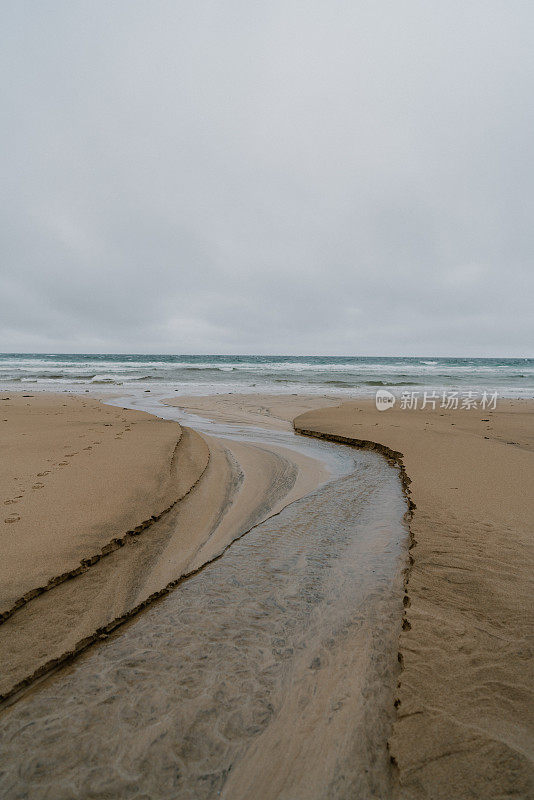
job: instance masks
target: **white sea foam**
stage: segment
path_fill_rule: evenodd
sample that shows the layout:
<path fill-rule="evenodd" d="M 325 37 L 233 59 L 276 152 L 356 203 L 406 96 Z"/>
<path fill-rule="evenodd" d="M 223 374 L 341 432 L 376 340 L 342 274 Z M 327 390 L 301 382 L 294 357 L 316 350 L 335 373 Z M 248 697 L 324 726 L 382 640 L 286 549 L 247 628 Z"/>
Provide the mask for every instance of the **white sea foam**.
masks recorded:
<path fill-rule="evenodd" d="M 399 390 L 448 389 L 498 391 L 500 396 L 534 397 L 534 359 L 380 358 L 234 356 L 92 355 L 0 354 L 0 386 L 5 387 L 34 381 L 44 389 L 57 387 L 78 389 L 82 386 L 113 386 L 126 384 L 134 389 L 160 388 L 162 392 L 176 391 L 198 394 L 227 392 L 292 392 L 325 393 L 349 396 L 374 393 L 377 387 L 394 387 Z"/>

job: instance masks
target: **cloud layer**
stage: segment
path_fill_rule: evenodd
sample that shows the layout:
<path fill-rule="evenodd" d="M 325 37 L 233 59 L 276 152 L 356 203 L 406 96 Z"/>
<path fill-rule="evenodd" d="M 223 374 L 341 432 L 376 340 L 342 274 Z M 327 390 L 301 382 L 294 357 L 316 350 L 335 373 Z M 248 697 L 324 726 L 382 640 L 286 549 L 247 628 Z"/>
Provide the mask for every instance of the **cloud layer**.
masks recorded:
<path fill-rule="evenodd" d="M 21 0 L 3 6 L 1 14 L 3 103 L 0 316 L 0 351 L 22 351 L 533 356 L 534 220 L 534 52 L 531 46 L 534 12 L 532 2 L 393 0 L 389 2 L 284 2 L 131 0 L 35 3 Z"/>

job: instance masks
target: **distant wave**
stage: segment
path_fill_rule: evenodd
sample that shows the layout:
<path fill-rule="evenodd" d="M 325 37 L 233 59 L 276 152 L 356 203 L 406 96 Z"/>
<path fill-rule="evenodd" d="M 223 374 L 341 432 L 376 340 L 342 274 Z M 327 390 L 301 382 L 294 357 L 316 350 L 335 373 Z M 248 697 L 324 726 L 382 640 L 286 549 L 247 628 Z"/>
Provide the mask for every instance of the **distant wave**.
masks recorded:
<path fill-rule="evenodd" d="M 126 382 L 149 381 L 164 381 L 168 379 L 165 376 L 159 375 L 137 376 L 122 375 L 118 376 L 119 377 Z"/>
<path fill-rule="evenodd" d="M 0 354 L 0 384 L 20 387 L 37 383 L 39 387 L 58 391 L 57 387 L 77 389 L 108 385 L 111 391 L 116 385 L 138 391 L 150 387 L 165 390 L 166 386 L 195 393 L 210 393 L 214 391 L 246 391 L 248 387 L 256 387 L 253 391 L 267 390 L 317 393 L 331 391 L 341 395 L 372 394 L 381 387 L 395 391 L 395 387 L 498 391 L 503 396 L 532 396 L 534 392 L 534 359 L 401 358 L 373 357 L 271 356 L 164 355 L 86 354 Z"/>
<path fill-rule="evenodd" d="M 20 375 L 16 375 L 14 376 L 9 374 L 0 376 L 0 379 L 12 382 L 20 382 L 48 380 L 79 380 L 90 381 L 97 375 L 93 373 L 87 374 L 88 373 L 75 374 L 67 372 L 63 373 L 55 373 L 39 372 L 34 374 Z"/>
<path fill-rule="evenodd" d="M 405 381 L 393 382 L 377 380 L 375 381 L 364 381 L 362 385 L 371 386 L 389 386 L 393 387 L 398 386 L 407 386 L 420 385 L 420 382 L 416 381 Z"/>
<path fill-rule="evenodd" d="M 118 382 L 115 376 L 97 376 L 92 377 L 91 383 L 96 384 L 117 384 Z"/>
<path fill-rule="evenodd" d="M 228 372 L 237 370 L 239 368 L 233 367 L 228 367 L 224 368 L 207 365 L 208 366 L 198 366 L 194 367 L 186 366 L 181 367 L 180 371 L 189 372 Z"/>

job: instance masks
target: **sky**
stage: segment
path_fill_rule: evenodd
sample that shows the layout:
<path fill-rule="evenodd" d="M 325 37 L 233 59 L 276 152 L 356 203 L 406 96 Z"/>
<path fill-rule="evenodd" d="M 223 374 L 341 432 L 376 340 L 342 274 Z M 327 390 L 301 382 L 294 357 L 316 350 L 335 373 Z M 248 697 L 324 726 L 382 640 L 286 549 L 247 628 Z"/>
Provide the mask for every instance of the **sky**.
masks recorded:
<path fill-rule="evenodd" d="M 0 264 L 0 352 L 74 352 L 371 355 L 534 356 L 534 64 L 532 0 L 348 0 L 191 0 L 17 0 L 0 6 L 1 163 Z"/>

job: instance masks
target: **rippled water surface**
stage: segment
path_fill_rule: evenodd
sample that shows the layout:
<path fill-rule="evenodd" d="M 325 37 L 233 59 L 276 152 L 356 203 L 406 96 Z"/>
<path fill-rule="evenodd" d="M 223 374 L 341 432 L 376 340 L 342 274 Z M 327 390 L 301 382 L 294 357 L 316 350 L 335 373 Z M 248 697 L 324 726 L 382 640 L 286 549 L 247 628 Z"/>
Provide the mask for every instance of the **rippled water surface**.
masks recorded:
<path fill-rule="evenodd" d="M 0 716 L 1 755 L 0 794 L 6 798 L 272 798 L 390 798 L 391 778 L 385 745 L 392 717 L 396 669 L 396 648 L 401 612 L 405 504 L 395 470 L 373 452 L 355 452 L 357 471 L 328 484 L 250 532 L 218 559 L 141 615 L 127 627 L 25 696 Z"/>
<path fill-rule="evenodd" d="M 534 389 L 534 359 L 411 357 L 368 357 L 278 356 L 244 355 L 239 356 L 205 355 L 66 354 L 0 353 L 0 385 L 11 388 L 28 384 L 50 389 L 117 386 L 138 387 L 178 387 L 183 394 L 205 394 L 209 392 L 289 392 L 349 394 L 373 394 L 377 387 L 386 386 L 397 392 L 402 388 L 413 390 L 428 388 L 498 391 L 499 396 L 531 396 Z"/>

